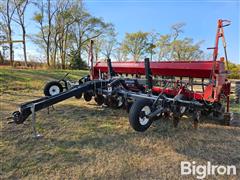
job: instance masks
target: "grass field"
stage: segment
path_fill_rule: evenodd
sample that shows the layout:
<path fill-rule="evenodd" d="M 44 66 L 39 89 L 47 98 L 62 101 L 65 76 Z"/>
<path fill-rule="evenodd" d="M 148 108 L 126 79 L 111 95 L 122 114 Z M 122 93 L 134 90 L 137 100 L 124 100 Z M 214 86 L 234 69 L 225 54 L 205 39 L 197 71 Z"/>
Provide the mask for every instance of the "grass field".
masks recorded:
<path fill-rule="evenodd" d="M 40 133 L 44 135 L 43 139 L 36 140 L 32 138 L 30 120 L 21 125 L 7 124 L 6 118 L 10 116 L 12 112 L 16 110 L 19 104 L 42 96 L 42 89 L 45 83 L 50 80 L 62 77 L 66 71 L 52 70 L 20 70 L 5 68 L 0 68 L 0 93 L 1 106 L 0 110 L 1 122 L 1 137 L 0 148 L 1 164 L 0 179 L 17 179 L 21 178 L 32 179 L 130 179 L 193 179 L 196 177 L 190 176 L 180 176 L 180 161 L 196 161 L 196 163 L 205 165 L 209 161 L 216 165 L 235 165 L 237 168 L 237 176 L 209 176 L 208 179 L 240 179 L 240 128 L 235 127 L 223 126 L 209 122 L 201 123 L 198 129 L 194 130 L 189 119 L 185 118 L 181 121 L 178 128 L 173 128 L 171 122 L 167 121 L 155 121 L 146 133 L 137 133 L 129 126 L 128 119 L 128 114 L 123 110 L 115 110 L 97 106 L 94 101 L 87 103 L 82 100 L 78 100 L 73 98 L 55 105 L 55 110 L 47 114 L 47 110 L 43 110 L 37 113 L 37 128 Z M 70 78 L 75 80 L 88 72 L 82 71 L 71 71 Z M 237 111 L 240 106 L 234 106 L 232 110 Z"/>

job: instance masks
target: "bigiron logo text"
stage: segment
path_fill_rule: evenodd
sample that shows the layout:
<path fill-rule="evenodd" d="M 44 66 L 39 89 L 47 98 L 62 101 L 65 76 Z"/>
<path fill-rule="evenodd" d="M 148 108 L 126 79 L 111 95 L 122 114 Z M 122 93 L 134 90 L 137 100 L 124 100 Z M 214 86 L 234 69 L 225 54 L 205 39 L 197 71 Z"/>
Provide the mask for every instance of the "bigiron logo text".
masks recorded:
<path fill-rule="evenodd" d="M 209 161 L 204 165 L 196 164 L 195 160 L 191 162 L 187 161 L 181 161 L 181 175 L 192 175 L 196 177 L 198 179 L 203 179 L 210 175 L 236 175 L 236 166 L 232 165 L 214 165 Z"/>

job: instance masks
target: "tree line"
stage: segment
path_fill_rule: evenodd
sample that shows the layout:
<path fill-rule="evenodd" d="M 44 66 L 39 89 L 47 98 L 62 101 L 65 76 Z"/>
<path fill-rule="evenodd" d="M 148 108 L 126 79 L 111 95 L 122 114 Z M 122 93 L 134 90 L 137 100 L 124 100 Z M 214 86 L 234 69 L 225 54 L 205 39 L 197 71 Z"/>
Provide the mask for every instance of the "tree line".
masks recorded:
<path fill-rule="evenodd" d="M 86 52 L 89 41 L 98 37 L 103 34 L 104 34 L 113 29 L 113 25 L 110 23 L 106 23 L 103 19 L 92 16 L 84 7 L 81 0 L 37 0 L 1 0 L 0 7 L 0 15 L 1 21 L 0 28 L 1 40 L 8 44 L 9 52 L 9 59 L 12 66 L 14 59 L 13 55 L 14 49 L 13 30 L 13 26 L 20 25 L 22 32 L 22 40 L 25 66 L 28 62 L 27 57 L 26 36 L 30 37 L 30 41 L 37 45 L 43 52 L 45 56 L 47 67 L 55 67 L 60 64 L 62 69 L 65 69 L 67 64 L 78 67 L 84 65 L 83 56 Z M 28 21 L 33 21 L 39 32 L 33 35 L 27 34 L 26 23 L 26 18 L 28 18 Z M 28 8 L 35 8 L 34 17 L 26 17 L 26 14 Z"/>
<path fill-rule="evenodd" d="M 26 67 L 28 64 L 28 58 L 27 54 L 28 50 L 26 46 L 27 39 L 38 46 L 43 52 L 47 66 L 55 68 L 68 68 L 79 69 L 86 68 L 90 40 L 94 40 L 94 54 L 95 60 L 111 58 L 120 61 L 125 61 L 129 60 L 138 61 L 145 57 L 149 57 L 153 60 L 161 61 L 176 60 L 190 60 L 203 59 L 206 54 L 200 48 L 202 41 L 195 43 L 192 38 L 183 36 L 184 23 L 178 23 L 170 27 L 169 34 L 160 34 L 154 31 L 150 32 L 144 32 L 140 31 L 131 33 L 126 33 L 122 41 L 120 43 L 117 38 L 117 32 L 113 24 L 104 21 L 104 19 L 94 16 L 86 9 L 82 0 L 0 0 L 0 33 L 1 37 L 0 42 L 5 40 L 9 53 L 9 59 L 12 66 L 14 61 L 13 52 L 15 43 L 13 39 L 14 30 L 13 26 L 18 26 L 21 30 L 22 37 L 20 42 L 23 46 L 23 56 Z M 33 22 L 38 30 L 36 34 L 32 35 L 28 33 L 26 25 L 26 19 Z M 33 17 L 25 17 L 29 8 L 34 8 L 34 13 Z"/>

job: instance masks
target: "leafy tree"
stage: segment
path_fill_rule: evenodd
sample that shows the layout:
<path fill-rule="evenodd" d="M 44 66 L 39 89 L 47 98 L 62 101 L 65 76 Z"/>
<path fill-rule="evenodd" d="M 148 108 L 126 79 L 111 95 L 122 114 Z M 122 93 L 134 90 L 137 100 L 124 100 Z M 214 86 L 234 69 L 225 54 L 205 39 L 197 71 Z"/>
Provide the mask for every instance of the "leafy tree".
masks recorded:
<path fill-rule="evenodd" d="M 148 32 L 144 32 L 138 31 L 140 32 L 132 33 L 126 33 L 125 37 L 122 43 L 122 49 L 124 53 L 129 54 L 131 55 L 134 61 L 138 61 L 147 51 L 148 47 L 148 37 L 149 33 Z"/>
<path fill-rule="evenodd" d="M 228 65 L 230 73 L 231 72 L 228 76 L 230 79 L 240 79 L 240 64 L 236 64 L 229 62 Z"/>
<path fill-rule="evenodd" d="M 83 61 L 83 59 L 77 54 L 79 53 L 77 53 L 73 50 L 71 51 L 69 57 L 70 55 L 70 63 L 69 67 L 72 69 L 87 69 L 87 65 L 85 61 Z"/>
<path fill-rule="evenodd" d="M 162 60 L 170 60 L 171 58 L 171 35 L 167 34 L 168 35 L 161 35 L 157 43 L 157 45 L 160 49 L 159 54 L 159 58 L 157 59 Z"/>
<path fill-rule="evenodd" d="M 146 51 L 149 55 L 150 53 L 150 59 L 152 62 L 154 56 L 154 59 L 156 54 L 157 54 L 157 42 L 159 34 L 160 33 L 158 33 L 154 31 L 153 31 L 149 33 L 148 38 L 148 42 Z"/>
<path fill-rule="evenodd" d="M 182 39 L 180 39 L 180 34 L 183 33 L 183 28 L 185 24 L 183 23 L 179 23 L 177 24 L 176 24 L 171 27 L 172 33 L 170 34 L 162 35 L 160 36 L 157 44 L 160 49 L 159 54 L 159 60 L 195 60 L 203 58 L 204 54 L 204 53 L 200 48 L 202 41 L 195 43 L 194 43 L 192 38 L 188 38 L 186 37 Z"/>
<path fill-rule="evenodd" d="M 171 58 L 174 60 L 194 60 L 201 59 L 203 56 L 203 52 L 204 51 L 200 50 L 200 44 L 201 42 L 195 44 L 193 43 L 193 39 L 189 38 L 185 38 L 182 40 L 176 40 L 172 41 L 171 46 L 172 53 L 171 54 Z"/>

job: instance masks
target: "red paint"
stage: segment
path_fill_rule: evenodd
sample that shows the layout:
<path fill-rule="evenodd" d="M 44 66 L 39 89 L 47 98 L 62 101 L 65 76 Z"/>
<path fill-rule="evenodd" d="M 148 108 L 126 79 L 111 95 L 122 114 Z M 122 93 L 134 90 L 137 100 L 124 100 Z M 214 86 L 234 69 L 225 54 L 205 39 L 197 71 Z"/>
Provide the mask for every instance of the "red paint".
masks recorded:
<path fill-rule="evenodd" d="M 156 75 L 161 76 L 174 76 L 183 77 L 204 78 L 210 78 L 213 64 L 213 61 L 171 61 L 169 62 L 152 62 L 150 63 L 150 67 L 154 76 Z M 144 62 L 112 62 L 112 66 L 114 71 L 119 74 L 134 74 L 145 75 L 145 73 Z M 98 62 L 94 67 L 94 78 L 97 79 L 98 77 L 99 71 L 103 73 L 107 73 L 108 70 L 107 63 L 103 62 Z M 224 63 L 220 61 L 217 61 L 216 66 L 216 73 L 221 73 L 225 71 L 224 67 Z"/>

